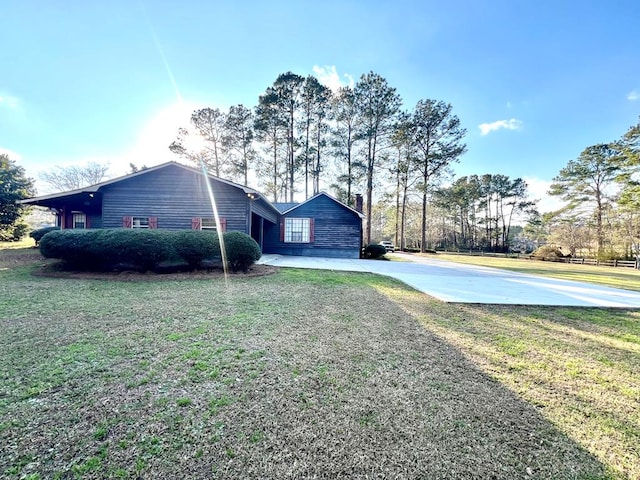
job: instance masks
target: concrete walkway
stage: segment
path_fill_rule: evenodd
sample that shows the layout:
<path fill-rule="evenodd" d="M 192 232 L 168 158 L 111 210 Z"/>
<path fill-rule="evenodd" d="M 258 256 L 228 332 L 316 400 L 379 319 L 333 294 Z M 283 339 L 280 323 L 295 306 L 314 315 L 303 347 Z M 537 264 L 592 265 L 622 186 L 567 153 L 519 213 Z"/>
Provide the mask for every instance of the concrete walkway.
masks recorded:
<path fill-rule="evenodd" d="M 584 283 L 549 278 L 524 274 L 486 267 L 466 265 L 441 260 L 396 253 L 403 261 L 384 261 L 304 257 L 273 255 L 264 255 L 258 263 L 276 266 L 376 273 L 397 279 L 418 290 L 446 302 L 459 303 L 533 305 L 566 306 L 591 306 L 640 308 L 640 292 L 636 292 Z"/>

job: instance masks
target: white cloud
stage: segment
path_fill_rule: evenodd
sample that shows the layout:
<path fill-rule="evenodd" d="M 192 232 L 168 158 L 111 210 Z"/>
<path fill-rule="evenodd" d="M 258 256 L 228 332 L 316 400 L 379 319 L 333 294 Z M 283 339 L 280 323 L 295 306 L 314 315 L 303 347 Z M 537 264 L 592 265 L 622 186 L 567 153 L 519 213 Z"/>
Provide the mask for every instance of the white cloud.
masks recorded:
<path fill-rule="evenodd" d="M 20 108 L 21 102 L 19 98 L 17 97 L 0 93 L 0 108 L 4 107 L 13 110 Z"/>
<path fill-rule="evenodd" d="M 10 160 L 18 161 L 18 162 L 22 160 L 22 156 L 18 153 L 14 151 L 1 147 L 0 148 L 0 154 L 7 154 Z"/>
<path fill-rule="evenodd" d="M 635 101 L 640 100 L 640 92 L 637 90 L 633 90 L 627 95 L 627 99 L 631 101 Z"/>
<path fill-rule="evenodd" d="M 565 205 L 562 202 L 559 197 L 552 196 L 547 193 L 553 181 L 540 179 L 536 177 L 523 177 L 523 179 L 527 184 L 527 190 L 530 198 L 534 200 L 538 200 L 537 209 L 541 214 L 559 210 Z"/>
<path fill-rule="evenodd" d="M 490 123 L 483 123 L 479 125 L 480 130 L 483 137 L 493 131 L 496 131 L 500 129 L 517 130 L 521 128 L 524 122 L 516 119 L 512 118 L 508 120 L 500 120 Z"/>
<path fill-rule="evenodd" d="M 343 74 L 342 79 L 338 73 L 335 66 L 313 66 L 313 70 L 319 82 L 334 91 L 337 91 L 341 87 L 346 86 L 353 87 L 355 82 L 352 76 L 348 74 Z"/>

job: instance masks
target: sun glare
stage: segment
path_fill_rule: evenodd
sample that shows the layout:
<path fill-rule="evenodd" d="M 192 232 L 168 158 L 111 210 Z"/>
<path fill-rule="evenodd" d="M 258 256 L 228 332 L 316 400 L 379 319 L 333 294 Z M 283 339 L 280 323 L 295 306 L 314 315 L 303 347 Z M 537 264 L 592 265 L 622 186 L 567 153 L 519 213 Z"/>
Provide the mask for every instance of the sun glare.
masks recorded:
<path fill-rule="evenodd" d="M 127 173 L 130 163 L 140 166 L 144 165 L 148 167 L 177 159 L 176 155 L 169 150 L 169 145 L 176 139 L 179 127 L 189 127 L 191 115 L 195 109 L 202 107 L 192 103 L 176 102 L 162 108 L 151 114 L 149 119 L 140 131 L 136 142 L 131 149 L 118 158 L 111 161 L 112 169 L 115 174 Z"/>

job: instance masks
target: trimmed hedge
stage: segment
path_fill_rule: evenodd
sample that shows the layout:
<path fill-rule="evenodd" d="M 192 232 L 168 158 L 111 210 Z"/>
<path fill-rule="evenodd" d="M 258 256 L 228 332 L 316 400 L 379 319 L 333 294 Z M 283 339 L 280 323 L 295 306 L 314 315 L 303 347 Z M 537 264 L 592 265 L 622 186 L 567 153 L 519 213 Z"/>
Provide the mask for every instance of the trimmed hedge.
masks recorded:
<path fill-rule="evenodd" d="M 221 257 L 218 236 L 212 232 L 193 230 L 180 231 L 124 229 L 55 230 L 46 233 L 39 242 L 40 251 L 44 257 L 61 259 L 72 269 L 105 271 L 130 269 L 146 271 L 157 270 L 159 265 L 164 262 L 183 262 L 193 269 L 198 268 L 204 260 L 213 260 Z M 260 248 L 253 238 L 241 232 L 229 232 L 223 234 L 229 267 L 234 271 L 248 271 L 249 267 L 262 256 Z"/>
<path fill-rule="evenodd" d="M 75 268 L 97 269 L 100 262 L 100 258 L 95 256 L 93 252 L 92 246 L 96 238 L 96 230 L 57 230 L 45 234 L 41 239 L 39 243 L 40 253 L 47 258 L 56 258 L 64 260 L 70 267 Z"/>
<path fill-rule="evenodd" d="M 172 242 L 175 253 L 188 264 L 191 269 L 197 269 L 204 260 L 210 260 L 220 257 L 220 246 L 218 234 L 210 231 L 190 230 L 172 232 L 173 236 Z"/>
<path fill-rule="evenodd" d="M 373 259 L 378 259 L 382 257 L 387 253 L 386 249 L 383 245 L 377 244 L 370 244 L 365 247 L 364 252 L 364 258 Z"/>
<path fill-rule="evenodd" d="M 235 231 L 236 232 L 224 232 L 223 237 L 227 259 L 229 265 L 232 271 L 236 272 L 240 270 L 246 273 L 251 265 L 261 258 L 261 251 L 259 246 L 255 240 L 250 236 L 243 233 Z"/>
<path fill-rule="evenodd" d="M 106 263 L 107 267 L 140 269 L 144 271 L 156 269 L 161 262 L 169 260 L 175 256 L 172 239 L 172 232 L 159 230 L 135 229 L 105 229 L 94 231 L 102 233 L 98 234 L 99 244 L 99 249 L 93 251 Z"/>
<path fill-rule="evenodd" d="M 50 227 L 46 227 L 34 230 L 29 233 L 29 236 L 34 239 L 36 246 L 37 246 L 44 235 L 52 231 L 56 231 L 61 229 L 57 226 L 48 226 Z"/>

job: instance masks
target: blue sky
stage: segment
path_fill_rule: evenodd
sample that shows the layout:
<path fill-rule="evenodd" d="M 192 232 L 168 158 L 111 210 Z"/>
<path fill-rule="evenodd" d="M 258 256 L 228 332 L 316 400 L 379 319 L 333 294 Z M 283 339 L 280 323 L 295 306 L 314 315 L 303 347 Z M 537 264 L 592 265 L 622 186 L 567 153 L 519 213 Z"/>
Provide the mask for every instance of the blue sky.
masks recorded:
<path fill-rule="evenodd" d="M 240 102 L 250 107 L 279 74 L 290 70 L 303 76 L 314 72 L 328 83 L 347 82 L 373 70 L 395 87 L 409 110 L 420 99 L 432 98 L 449 102 L 467 130 L 468 152 L 455 167 L 456 175 L 497 173 L 526 178 L 539 198 L 552 177 L 587 146 L 619 138 L 640 116 L 640 2 L 628 0 L 606 1 L 408 1 L 348 0 L 315 2 L 305 1 L 78 1 L 26 1 L 4 2 L 0 7 L 0 151 L 7 152 L 34 177 L 50 166 L 91 160 L 112 162 L 114 173 L 123 173 L 129 162 L 152 165 L 174 158 L 167 148 L 178 125 L 187 125 L 191 110 L 205 106 L 225 108 Z"/>

